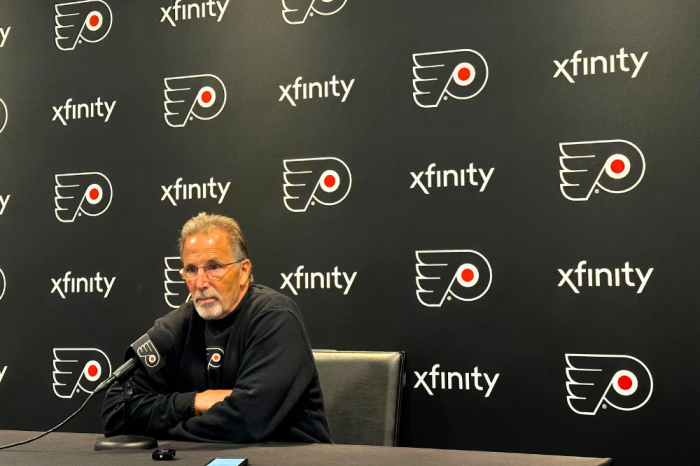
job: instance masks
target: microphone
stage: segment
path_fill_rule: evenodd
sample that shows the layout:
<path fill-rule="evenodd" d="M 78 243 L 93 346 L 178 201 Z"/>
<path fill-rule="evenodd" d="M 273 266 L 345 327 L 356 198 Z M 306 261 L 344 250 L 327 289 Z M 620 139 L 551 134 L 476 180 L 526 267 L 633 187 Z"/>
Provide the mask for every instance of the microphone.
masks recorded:
<path fill-rule="evenodd" d="M 118 368 L 93 391 L 76 411 L 55 427 L 30 439 L 12 444 L 0 446 L 0 450 L 26 444 L 39 439 L 57 430 L 81 412 L 93 397 L 107 388 L 117 381 L 122 381 L 134 370 L 140 365 L 152 376 L 166 365 L 157 348 L 168 348 L 173 342 L 172 334 L 163 328 L 154 326 L 144 335 L 133 343 L 127 351 L 126 355 L 127 361 Z M 157 443 L 154 439 L 130 435 L 123 435 L 106 439 L 99 439 L 95 445 L 95 450 L 116 449 L 114 448 L 147 449 L 157 447 Z M 128 417 L 127 410 L 125 410 L 125 426 L 128 426 Z"/>
<path fill-rule="evenodd" d="M 166 365 L 158 349 L 169 348 L 168 343 L 172 343 L 172 335 L 166 330 L 161 327 L 154 327 L 133 343 L 127 350 L 125 358 L 126 362 L 118 368 L 104 381 L 98 386 L 93 395 L 109 387 L 117 381 L 121 382 L 140 366 L 144 368 L 151 377 Z M 130 406 L 133 399 L 133 385 L 131 381 L 127 381 L 124 385 L 122 395 L 124 422 L 122 435 L 97 440 L 94 447 L 95 451 L 119 449 L 134 449 L 139 450 L 156 448 L 158 444 L 153 438 L 130 434 Z"/>
<path fill-rule="evenodd" d="M 133 343 L 127 351 L 127 356 L 132 355 L 128 360 L 114 371 L 110 376 L 97 386 L 93 393 L 98 394 L 110 386 L 116 381 L 122 381 L 134 370 L 140 365 L 146 370 L 149 376 L 153 376 L 157 372 L 165 366 L 164 360 L 158 351 L 156 345 L 153 340 L 160 341 L 162 345 L 169 332 L 161 330 L 160 331 L 153 327 L 145 334 Z"/>

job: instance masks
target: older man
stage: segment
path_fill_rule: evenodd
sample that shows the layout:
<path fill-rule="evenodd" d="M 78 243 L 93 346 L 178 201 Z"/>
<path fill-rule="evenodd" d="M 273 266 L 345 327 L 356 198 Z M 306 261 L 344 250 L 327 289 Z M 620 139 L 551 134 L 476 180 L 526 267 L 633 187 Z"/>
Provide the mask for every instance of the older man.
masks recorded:
<path fill-rule="evenodd" d="M 330 443 L 330 438 L 317 371 L 299 310 L 291 299 L 253 281 L 246 239 L 235 220 L 226 217 L 201 213 L 188 221 L 182 229 L 179 243 L 183 268 L 181 272 L 193 299 L 156 322 L 153 330 L 172 334 L 172 347 L 158 348 L 167 366 L 151 377 L 140 368 L 134 375 L 134 399 L 131 403 L 131 433 L 184 440 L 250 443 L 269 440 Z M 122 386 L 116 383 L 107 393 L 104 403 L 102 417 L 104 431 L 107 436 L 122 434 Z"/>

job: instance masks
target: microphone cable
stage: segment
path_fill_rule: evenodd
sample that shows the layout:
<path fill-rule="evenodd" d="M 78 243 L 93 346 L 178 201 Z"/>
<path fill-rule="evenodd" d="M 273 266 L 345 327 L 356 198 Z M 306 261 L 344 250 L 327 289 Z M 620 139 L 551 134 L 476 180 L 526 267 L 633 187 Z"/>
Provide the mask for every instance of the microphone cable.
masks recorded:
<path fill-rule="evenodd" d="M 99 384 L 95 390 L 94 390 L 77 410 L 62 422 L 53 428 L 35 437 L 27 440 L 6 445 L 0 447 L 1 450 L 30 443 L 39 439 L 53 432 L 61 427 L 82 411 L 88 403 L 94 396 L 110 386 L 113 383 L 122 379 L 136 367 L 137 363 L 137 358 L 132 358 L 125 363 L 113 372 L 109 377 Z"/>
<path fill-rule="evenodd" d="M 0 450 L 2 450 L 17 446 L 24 445 L 39 439 L 53 432 L 64 425 L 82 411 L 88 403 L 97 392 L 95 391 L 89 395 L 80 408 L 59 424 L 51 429 L 33 438 L 24 441 L 18 442 L 11 444 L 0 446 Z"/>

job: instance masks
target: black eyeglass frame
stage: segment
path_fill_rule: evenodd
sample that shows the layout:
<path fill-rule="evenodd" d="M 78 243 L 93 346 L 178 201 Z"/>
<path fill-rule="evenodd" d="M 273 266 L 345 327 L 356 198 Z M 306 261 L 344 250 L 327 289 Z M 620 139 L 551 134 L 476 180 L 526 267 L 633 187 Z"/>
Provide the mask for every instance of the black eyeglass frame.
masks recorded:
<path fill-rule="evenodd" d="M 193 279 L 199 275 L 199 269 L 203 269 L 205 275 L 208 279 L 212 280 L 216 280 L 222 278 L 227 272 L 220 277 L 216 278 L 217 277 L 211 277 L 205 268 L 215 265 L 223 267 L 227 267 L 231 265 L 239 263 L 246 260 L 248 258 L 244 258 L 227 264 L 208 264 L 204 266 L 196 267 L 198 266 L 191 266 L 197 269 L 196 275 Z M 182 278 L 187 281 L 189 279 L 185 275 L 185 271 L 184 267 L 178 271 Z"/>

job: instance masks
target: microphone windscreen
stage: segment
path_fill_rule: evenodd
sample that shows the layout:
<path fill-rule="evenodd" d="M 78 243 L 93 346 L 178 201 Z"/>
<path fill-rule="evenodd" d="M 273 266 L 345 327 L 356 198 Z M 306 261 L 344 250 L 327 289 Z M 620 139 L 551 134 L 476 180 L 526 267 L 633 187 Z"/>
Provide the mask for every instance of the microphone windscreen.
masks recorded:
<path fill-rule="evenodd" d="M 166 365 L 159 349 L 168 348 L 172 337 L 169 332 L 161 327 L 153 327 L 145 334 L 137 340 L 131 345 L 130 350 L 138 357 L 144 368 L 148 373 L 150 377 Z"/>

